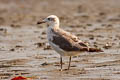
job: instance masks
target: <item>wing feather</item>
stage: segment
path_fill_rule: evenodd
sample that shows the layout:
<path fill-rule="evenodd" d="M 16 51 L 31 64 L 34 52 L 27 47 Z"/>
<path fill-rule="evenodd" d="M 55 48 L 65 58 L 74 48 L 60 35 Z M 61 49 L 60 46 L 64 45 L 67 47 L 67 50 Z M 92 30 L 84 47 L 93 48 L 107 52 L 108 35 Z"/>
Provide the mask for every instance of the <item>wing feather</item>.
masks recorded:
<path fill-rule="evenodd" d="M 88 51 L 88 45 L 83 42 L 77 37 L 76 36 L 69 33 L 61 29 L 56 30 L 52 29 L 52 31 L 55 35 L 54 34 L 52 42 L 57 45 L 59 45 L 60 48 L 66 51 Z"/>

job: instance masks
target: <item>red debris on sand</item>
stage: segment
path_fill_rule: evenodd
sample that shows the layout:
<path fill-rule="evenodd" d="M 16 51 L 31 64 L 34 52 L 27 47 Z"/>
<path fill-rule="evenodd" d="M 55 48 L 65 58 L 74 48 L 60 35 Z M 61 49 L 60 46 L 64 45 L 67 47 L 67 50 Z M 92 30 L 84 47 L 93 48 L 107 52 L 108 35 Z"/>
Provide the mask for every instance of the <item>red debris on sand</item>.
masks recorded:
<path fill-rule="evenodd" d="M 20 76 L 16 77 L 15 77 L 10 80 L 32 80 L 32 79 Z"/>

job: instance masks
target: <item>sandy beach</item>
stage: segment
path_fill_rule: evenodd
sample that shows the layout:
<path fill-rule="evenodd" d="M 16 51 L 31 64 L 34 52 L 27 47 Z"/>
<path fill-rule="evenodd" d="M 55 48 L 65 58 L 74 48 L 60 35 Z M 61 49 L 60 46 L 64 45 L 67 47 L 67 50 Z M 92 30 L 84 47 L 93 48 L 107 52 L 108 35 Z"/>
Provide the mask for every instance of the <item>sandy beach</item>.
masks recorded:
<path fill-rule="evenodd" d="M 120 0 L 0 0 L 0 80 L 9 80 L 14 77 L 17 76 L 23 76 L 32 78 L 34 80 L 120 80 Z M 95 47 L 101 48 L 104 52 L 98 53 L 85 53 L 81 54 L 78 56 L 74 56 L 72 59 L 71 68 L 70 70 L 66 70 L 68 65 L 68 57 L 64 57 L 63 62 L 64 62 L 63 71 L 59 71 L 60 67 L 59 60 L 60 56 L 50 47 L 46 38 L 46 30 L 47 28 L 45 24 L 39 25 L 35 24 L 39 21 L 52 14 L 57 15 L 60 19 L 60 23 L 61 28 L 74 34 L 80 38 L 82 40 L 90 43 L 90 46 Z"/>

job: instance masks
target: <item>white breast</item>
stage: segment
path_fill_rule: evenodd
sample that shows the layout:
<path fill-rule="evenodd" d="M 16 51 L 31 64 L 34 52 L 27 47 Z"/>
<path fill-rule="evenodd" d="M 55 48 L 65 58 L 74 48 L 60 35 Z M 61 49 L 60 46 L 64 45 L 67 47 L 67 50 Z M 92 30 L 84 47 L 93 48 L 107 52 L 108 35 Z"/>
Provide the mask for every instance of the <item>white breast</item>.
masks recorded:
<path fill-rule="evenodd" d="M 61 55 L 64 55 L 64 49 L 63 51 L 60 47 L 59 49 L 59 45 L 57 45 L 52 42 L 53 38 L 53 36 L 57 36 L 56 35 L 52 33 L 50 26 L 47 30 L 47 35 L 48 41 L 50 45 L 55 51 Z"/>

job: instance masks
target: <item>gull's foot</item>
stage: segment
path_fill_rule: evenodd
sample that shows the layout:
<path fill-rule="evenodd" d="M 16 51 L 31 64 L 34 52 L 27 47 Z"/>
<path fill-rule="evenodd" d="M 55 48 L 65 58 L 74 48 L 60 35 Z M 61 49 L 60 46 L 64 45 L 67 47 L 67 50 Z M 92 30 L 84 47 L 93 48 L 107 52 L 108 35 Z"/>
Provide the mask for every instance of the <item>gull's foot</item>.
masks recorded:
<path fill-rule="evenodd" d="M 65 71 L 69 70 L 71 69 L 65 69 Z"/>
<path fill-rule="evenodd" d="M 61 71 L 63 71 L 63 69 L 58 70 Z"/>

